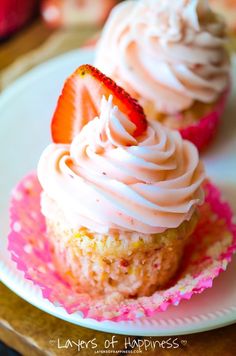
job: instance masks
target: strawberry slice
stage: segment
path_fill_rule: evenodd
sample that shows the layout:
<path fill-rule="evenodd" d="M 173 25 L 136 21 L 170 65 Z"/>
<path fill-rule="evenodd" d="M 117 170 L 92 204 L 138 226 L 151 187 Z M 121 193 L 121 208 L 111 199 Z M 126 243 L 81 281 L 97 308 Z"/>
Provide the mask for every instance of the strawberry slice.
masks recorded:
<path fill-rule="evenodd" d="M 131 96 L 120 87 L 112 80 L 104 75 L 97 69 L 90 65 L 82 65 L 67 79 L 57 104 L 56 110 L 52 119 L 51 127 L 51 131 L 53 142 L 58 143 L 71 143 L 73 139 L 80 131 L 84 125 L 100 114 L 100 106 L 103 94 L 107 100 L 111 94 L 113 97 L 113 103 L 118 106 L 119 110 L 129 117 L 129 118 L 136 126 L 136 130 L 134 134 L 136 137 L 140 135 L 146 130 L 147 122 L 144 112 L 142 108 L 135 99 L 131 98 Z"/>

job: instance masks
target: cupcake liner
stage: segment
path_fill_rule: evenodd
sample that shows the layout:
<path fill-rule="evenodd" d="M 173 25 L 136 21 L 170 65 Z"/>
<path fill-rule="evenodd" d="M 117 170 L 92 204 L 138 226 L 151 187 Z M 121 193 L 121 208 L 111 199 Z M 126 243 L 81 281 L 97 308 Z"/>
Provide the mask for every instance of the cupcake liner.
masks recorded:
<path fill-rule="evenodd" d="M 87 293 L 79 293 L 72 281 L 61 276 L 56 268 L 56 264 L 54 260 L 53 249 L 47 238 L 45 220 L 40 211 L 40 198 L 41 188 L 36 176 L 34 172 L 23 179 L 13 191 L 10 210 L 11 230 L 8 239 L 8 246 L 12 259 L 16 262 L 18 269 L 24 272 L 25 278 L 30 280 L 41 288 L 43 296 L 57 306 L 61 306 L 69 313 L 78 313 L 84 317 L 88 317 L 100 321 L 105 320 L 120 321 L 133 320 L 145 316 L 152 316 L 158 312 L 166 310 L 169 305 L 178 305 L 181 300 L 190 299 L 193 294 L 200 293 L 207 288 L 211 287 L 214 279 L 221 271 L 225 270 L 236 248 L 236 225 L 232 224 L 233 215 L 230 207 L 226 202 L 222 202 L 219 190 L 211 183 L 207 181 L 204 186 L 206 194 L 206 201 L 200 208 L 200 219 L 196 230 L 186 248 L 182 264 L 177 275 L 164 290 L 155 292 L 152 296 L 133 299 L 119 300 L 115 293 L 106 297 L 93 298 Z"/>
<path fill-rule="evenodd" d="M 230 93 L 230 88 L 224 92 L 212 111 L 202 118 L 196 123 L 183 129 L 179 129 L 181 136 L 185 139 L 189 140 L 196 145 L 200 152 L 207 147 L 214 137 L 217 131 L 219 125 L 220 119 L 224 111 L 229 93 Z"/>

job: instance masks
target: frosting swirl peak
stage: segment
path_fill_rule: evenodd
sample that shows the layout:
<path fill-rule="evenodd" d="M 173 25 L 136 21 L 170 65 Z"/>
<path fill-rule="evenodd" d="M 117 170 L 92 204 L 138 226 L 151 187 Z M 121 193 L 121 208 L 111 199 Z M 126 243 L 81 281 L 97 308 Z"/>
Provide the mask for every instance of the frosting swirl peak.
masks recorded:
<path fill-rule="evenodd" d="M 116 81 L 132 95 L 138 99 L 143 107 L 147 108 L 154 104 L 156 111 L 171 114 L 188 109 L 196 101 L 213 104 L 224 91 L 228 85 L 229 79 L 229 59 L 225 47 L 225 26 L 223 21 L 209 9 L 207 1 L 201 0 L 140 0 L 136 1 L 130 0 L 118 5 L 112 12 L 102 34 L 96 57 L 95 64 L 99 69 Z"/>
<path fill-rule="evenodd" d="M 144 134 L 138 137 L 133 136 L 136 126 L 112 103 L 113 99 L 111 95 L 108 100 L 102 99 L 100 116 L 89 122 L 74 139 L 71 145 L 53 144 L 49 145 L 41 156 L 38 167 L 38 177 L 45 193 L 56 202 L 63 212 L 70 226 L 77 228 L 84 226 L 93 231 L 106 233 L 110 230 L 129 231 L 135 231 L 148 234 L 161 232 L 169 228 L 176 228 L 184 221 L 190 219 L 196 206 L 202 202 L 203 196 L 201 185 L 205 176 L 202 164 L 199 160 L 198 152 L 194 145 L 182 139 L 178 132 L 173 132 L 163 127 L 157 122 L 150 124 Z M 43 213 L 48 214 L 43 208 Z"/>

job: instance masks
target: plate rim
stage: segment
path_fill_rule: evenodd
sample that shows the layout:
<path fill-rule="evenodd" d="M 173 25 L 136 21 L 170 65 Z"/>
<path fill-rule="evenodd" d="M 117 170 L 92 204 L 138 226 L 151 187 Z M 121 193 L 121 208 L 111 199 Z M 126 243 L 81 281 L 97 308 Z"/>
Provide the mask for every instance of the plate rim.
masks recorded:
<path fill-rule="evenodd" d="M 19 88 L 21 92 L 30 81 L 34 80 L 40 76 L 41 72 L 45 73 L 51 71 L 53 67 L 61 63 L 61 61 L 71 57 L 72 56 L 77 56 L 82 53 L 86 55 L 90 55 L 94 53 L 93 49 L 89 47 L 88 48 L 84 47 L 86 48 L 74 49 L 67 52 L 51 58 L 32 68 L 20 76 L 6 87 L 0 94 L 0 107 L 5 104 L 4 102 L 8 100 L 10 96 L 14 94 L 14 92 L 19 90 Z M 31 77 L 34 76 L 34 78 Z"/>
<path fill-rule="evenodd" d="M 192 334 L 215 329 L 225 326 L 233 324 L 236 322 L 236 309 L 233 313 L 229 310 L 225 315 L 216 317 L 211 320 L 200 321 L 200 325 L 196 327 L 193 325 L 191 329 L 189 325 L 176 327 L 176 324 L 173 329 L 168 330 L 161 326 L 162 330 L 155 330 L 155 325 L 153 328 L 153 332 L 142 332 L 132 334 L 132 330 L 125 330 L 125 324 L 130 324 L 130 322 L 116 322 L 108 321 L 98 322 L 92 319 L 85 319 L 81 317 L 74 321 L 69 314 L 64 315 L 61 311 L 61 308 L 55 306 L 40 295 L 41 300 L 37 301 L 37 297 L 30 298 L 27 294 L 27 290 L 21 287 L 16 279 L 11 278 L 11 271 L 5 262 L 0 260 L 0 281 L 16 294 L 30 304 L 47 313 L 65 321 L 88 328 L 106 332 L 124 335 L 153 336 L 172 336 Z M 74 56 L 85 55 L 91 55 L 95 51 L 90 48 L 84 48 L 82 49 L 76 49 L 52 58 L 33 68 L 15 81 L 0 94 L 0 109 L 18 92 L 23 90 L 33 81 L 40 77 L 41 73 L 45 74 L 51 72 L 57 66 L 62 64 L 62 62 Z M 23 283 L 28 283 L 32 288 L 31 282 L 26 280 L 22 274 L 21 278 Z M 124 330 L 116 330 L 116 325 L 124 325 Z M 4 270 L 8 270 L 8 274 L 4 274 Z M 152 318 L 146 318 L 151 323 Z M 36 285 L 32 287 L 36 289 Z"/>
<path fill-rule="evenodd" d="M 227 313 L 223 316 L 219 317 L 215 316 L 215 323 L 210 319 L 203 321 L 200 320 L 200 325 L 189 329 L 189 325 L 172 329 L 163 328 L 163 330 L 155 330 L 155 329 L 147 331 L 133 332 L 129 329 L 125 330 L 121 330 L 116 328 L 117 325 L 125 326 L 127 324 L 132 324 L 132 322 L 121 321 L 123 322 L 104 321 L 100 322 L 89 318 L 83 318 L 79 316 L 78 320 L 72 319 L 70 314 L 65 311 L 64 308 L 55 306 L 54 304 L 45 299 L 41 294 L 39 299 L 42 303 L 35 301 L 39 296 L 33 297 L 28 297 L 26 289 L 20 287 L 18 283 L 9 277 L 1 273 L 2 267 L 0 270 L 0 281 L 8 288 L 15 293 L 19 297 L 40 310 L 60 319 L 75 325 L 85 327 L 94 330 L 122 335 L 139 336 L 161 337 L 170 336 L 177 336 L 194 334 L 217 329 L 223 327 L 236 323 L 236 312 L 232 312 L 229 308 Z M 22 275 L 20 280 L 35 290 L 39 290 L 32 282 L 24 278 L 23 273 L 18 271 L 15 266 L 15 270 Z M 9 268 L 0 259 L 0 268 L 2 264 L 7 269 Z M 152 318 L 144 318 L 148 321 L 152 321 Z M 227 315 L 231 315 L 231 318 Z M 75 313 L 76 317 L 77 313 Z M 150 327 L 151 329 L 151 322 Z"/>

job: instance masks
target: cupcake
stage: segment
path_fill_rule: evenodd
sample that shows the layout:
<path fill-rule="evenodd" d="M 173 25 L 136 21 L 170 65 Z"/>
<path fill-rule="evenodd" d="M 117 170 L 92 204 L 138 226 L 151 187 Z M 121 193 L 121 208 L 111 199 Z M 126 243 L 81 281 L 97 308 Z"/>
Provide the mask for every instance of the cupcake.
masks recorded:
<path fill-rule="evenodd" d="M 202 184 L 205 178 L 204 168 L 199 158 L 198 150 L 191 142 L 182 139 L 178 131 L 172 131 L 155 120 L 147 124 L 143 110 L 138 103 L 112 81 L 92 66 L 84 65 L 79 68 L 66 82 L 53 117 L 51 127 L 53 143 L 48 146 L 43 153 L 38 164 L 38 178 L 42 188 L 41 199 L 41 211 L 46 220 L 47 237 L 53 247 L 53 252 L 57 267 L 62 275 L 75 284 L 78 291 L 94 296 L 117 295 L 121 299 L 152 295 L 156 291 L 165 287 L 175 275 L 181 263 L 184 249 L 198 222 L 199 215 L 198 210 L 204 199 Z"/>
<path fill-rule="evenodd" d="M 209 0 L 210 4 L 214 10 L 215 11 L 222 15 L 225 19 L 227 24 L 229 33 L 233 35 L 235 35 L 236 33 L 236 1 L 234 0 Z"/>
<path fill-rule="evenodd" d="M 112 12 L 102 34 L 96 53 L 95 65 L 102 71 L 113 79 L 139 101 L 150 121 L 157 120 L 169 128 L 179 130 L 183 137 L 188 139 L 195 143 L 199 149 L 205 148 L 215 134 L 219 119 L 223 112 L 230 83 L 230 62 L 225 46 L 226 38 L 224 21 L 210 9 L 206 1 L 198 0 L 194 1 L 186 0 L 173 1 L 167 0 L 139 0 L 137 1 L 126 1 L 115 8 Z"/>

